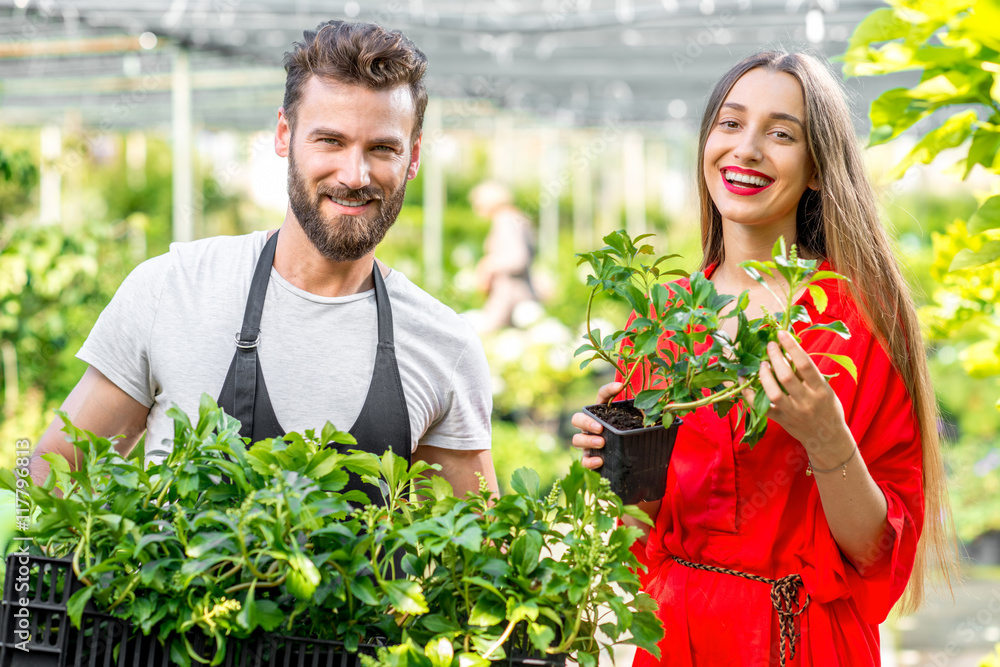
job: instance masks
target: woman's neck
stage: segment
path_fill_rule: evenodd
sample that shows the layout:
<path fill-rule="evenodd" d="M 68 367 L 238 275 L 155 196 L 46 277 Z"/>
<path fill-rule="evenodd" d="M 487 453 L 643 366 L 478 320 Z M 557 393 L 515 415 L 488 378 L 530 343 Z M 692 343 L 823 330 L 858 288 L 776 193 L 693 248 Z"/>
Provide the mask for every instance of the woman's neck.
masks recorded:
<path fill-rule="evenodd" d="M 769 261 L 773 259 L 772 250 L 779 237 L 783 236 L 787 247 L 796 242 L 796 226 L 794 219 L 788 224 L 760 226 L 744 225 L 723 221 L 724 259 L 716 269 L 712 277 L 713 282 L 721 282 L 744 289 L 754 289 L 757 285 L 756 281 L 747 274 L 740 264 L 746 261 Z"/>

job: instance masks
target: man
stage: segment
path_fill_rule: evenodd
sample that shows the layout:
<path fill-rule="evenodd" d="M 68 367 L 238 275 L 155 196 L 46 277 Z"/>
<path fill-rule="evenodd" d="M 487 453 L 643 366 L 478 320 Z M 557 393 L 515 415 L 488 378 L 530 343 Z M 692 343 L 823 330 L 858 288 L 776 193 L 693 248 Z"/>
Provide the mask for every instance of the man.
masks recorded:
<path fill-rule="evenodd" d="M 310 32 L 285 56 L 286 90 L 275 133 L 275 153 L 288 159 L 289 206 L 280 230 L 174 244 L 169 253 L 146 261 L 132 272 L 101 316 L 78 356 L 91 365 L 62 406 L 76 426 L 106 437 L 123 434 L 117 449 L 126 455 L 145 430 L 147 461 L 164 458 L 174 429 L 165 412 L 173 403 L 194 414 L 203 391 L 219 397 L 219 404 L 242 421 L 242 434 L 255 440 L 332 423 L 343 429 L 349 424 L 360 448 L 381 453 L 386 449 L 442 466 L 441 472 L 459 495 L 478 486 L 477 471 L 496 489 L 490 446 L 491 393 L 485 355 L 473 329 L 451 310 L 375 259 L 375 249 L 400 212 L 407 182 L 416 176 L 419 164 L 422 120 L 428 97 L 422 81 L 427 59 L 407 37 L 372 24 L 331 21 Z M 31 459 L 31 476 L 40 484 L 49 470 L 41 455 L 55 451 L 73 462 L 73 446 L 65 441 L 58 418 L 45 433 Z"/>

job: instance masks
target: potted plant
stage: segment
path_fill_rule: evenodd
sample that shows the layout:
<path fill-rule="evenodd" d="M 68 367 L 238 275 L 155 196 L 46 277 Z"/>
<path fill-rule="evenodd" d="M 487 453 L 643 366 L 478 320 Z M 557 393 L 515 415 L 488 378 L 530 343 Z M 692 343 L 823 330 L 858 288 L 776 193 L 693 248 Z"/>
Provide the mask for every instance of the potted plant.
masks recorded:
<path fill-rule="evenodd" d="M 799 258 L 794 244 L 788 252 L 782 237 L 772 249 L 772 262 L 745 261 L 740 265 L 782 303 L 785 310 L 750 319 L 746 312 L 750 297 L 746 291 L 738 297 L 718 294 L 713 283 L 700 271 L 689 276 L 686 284 L 661 282 L 667 276 L 688 277 L 684 270 L 663 268 L 664 263 L 678 255 L 655 256 L 652 245 L 642 243 L 650 234 L 632 238 L 622 230 L 606 235 L 603 249 L 577 255 L 593 269 L 586 282 L 592 288 L 588 300 L 586 341 L 575 353 L 588 355 L 581 368 L 600 358 L 612 365 L 627 385 L 638 377 L 640 389 L 633 399 L 589 406 L 583 410 L 604 425 L 605 448 L 590 452 L 605 459 L 600 473 L 611 481 L 613 490 L 628 503 L 660 499 L 665 491 L 666 473 L 678 429 L 682 415 L 711 404 L 719 415 L 725 415 L 737 404 L 746 430 L 743 439 L 752 447 L 765 435 L 769 402 L 758 380 L 760 365 L 767 358 L 766 347 L 782 329 L 799 338 L 791 326 L 798 321 L 809 325 L 804 329 L 826 329 L 848 338 L 850 334 L 842 321 L 813 325 L 805 306 L 795 303 L 795 295 L 808 288 L 820 313 L 826 308 L 826 295 L 818 280 L 844 278 L 838 273 L 817 270 L 818 261 Z M 623 328 L 605 335 L 590 326 L 592 309 L 598 295 L 616 295 L 626 301 L 634 313 Z M 787 288 L 781 295 L 774 292 L 763 276 L 781 277 Z M 856 379 L 854 364 L 847 357 L 829 355 Z M 725 320 L 737 319 L 736 336 L 730 337 L 721 328 Z M 743 390 L 754 389 L 756 398 L 751 405 L 742 400 Z"/>
<path fill-rule="evenodd" d="M 334 441 L 347 450 L 354 440 L 333 427 L 247 444 L 238 434 L 240 425 L 204 395 L 196 421 L 174 407 L 175 445 L 166 460 L 143 470 L 141 451 L 128 460 L 118 455 L 113 442 L 67 424 L 65 428 L 79 453 L 75 472 L 59 455 L 47 456 L 52 471 L 42 486 L 26 486 L 34 505 L 30 557 L 8 571 L 7 595 L 23 569 L 28 583 L 18 602 L 46 632 L 25 633 L 26 647 L 70 664 L 328 664 L 357 665 L 359 653 L 374 654 L 376 644 L 397 646 L 384 659 L 419 653 L 430 667 L 477 667 L 502 658 L 514 663 L 528 658 L 561 664 L 568 652 L 589 667 L 629 630 L 632 642 L 654 652 L 662 633 L 651 599 L 638 592 L 637 564 L 629 548 L 640 532 L 618 522 L 626 514 L 649 521 L 637 508 L 624 506 L 599 476 L 577 464 L 551 492 L 542 493 L 536 473 L 523 469 L 514 475 L 512 494 L 494 497 L 485 488 L 460 500 L 442 477 L 425 477 L 428 465 L 392 456 L 340 451 L 325 446 Z M 343 492 L 350 471 L 380 490 L 383 503 L 371 505 L 361 492 Z M 0 653 L 10 650 L 16 616 L 5 613 Z M 0 486 L 17 487 L 12 472 L 0 469 Z M 598 627 L 610 640 L 597 639 Z"/>

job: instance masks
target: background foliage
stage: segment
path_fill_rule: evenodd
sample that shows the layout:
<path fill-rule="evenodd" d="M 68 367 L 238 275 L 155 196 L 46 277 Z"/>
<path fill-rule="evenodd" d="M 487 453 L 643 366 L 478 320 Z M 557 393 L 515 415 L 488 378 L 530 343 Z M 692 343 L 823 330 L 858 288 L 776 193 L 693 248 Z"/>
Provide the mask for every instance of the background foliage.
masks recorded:
<path fill-rule="evenodd" d="M 930 252 L 922 251 L 913 266 L 929 299 L 921 312 L 930 340 L 937 344 L 931 364 L 944 411 L 957 427 L 947 454 L 951 477 L 949 485 L 960 536 L 968 540 L 988 530 L 1000 530 L 1000 512 L 996 511 L 996 495 L 1000 488 L 1000 451 L 995 446 L 998 416 L 989 414 L 988 405 L 1000 406 L 996 379 L 1000 374 L 1000 319 L 996 307 L 1000 291 L 1000 137 L 1000 4 L 995 0 L 892 0 L 889 7 L 873 12 L 857 27 L 845 55 L 846 75 L 875 76 L 914 71 L 920 78 L 914 86 L 889 89 L 872 103 L 870 146 L 906 139 L 918 131 L 921 135 L 904 157 L 887 172 L 886 181 L 900 179 L 915 165 L 940 165 L 956 179 L 976 181 L 973 203 L 955 196 L 931 216 Z M 956 362 L 974 381 L 956 380 L 952 370 Z"/>

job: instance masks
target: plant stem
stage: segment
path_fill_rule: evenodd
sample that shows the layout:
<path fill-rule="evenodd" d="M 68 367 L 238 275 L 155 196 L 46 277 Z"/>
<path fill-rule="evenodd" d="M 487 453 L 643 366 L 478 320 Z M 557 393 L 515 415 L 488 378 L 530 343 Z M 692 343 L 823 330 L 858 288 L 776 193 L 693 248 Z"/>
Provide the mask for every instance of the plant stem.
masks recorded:
<path fill-rule="evenodd" d="M 638 367 L 643 366 L 642 362 L 636 361 L 629 370 L 628 374 L 623 377 L 622 383 L 627 387 L 633 375 Z M 608 405 L 612 403 L 614 396 L 609 398 Z"/>
<path fill-rule="evenodd" d="M 733 396 L 752 385 L 752 380 L 747 380 L 742 383 L 727 389 L 692 402 L 670 404 L 665 407 L 664 411 L 674 412 L 682 410 L 694 409 L 720 401 Z"/>
<path fill-rule="evenodd" d="M 109 612 L 112 610 L 124 601 L 128 595 L 140 582 L 140 576 L 137 571 L 127 586 L 113 603 L 105 610 Z"/>
<path fill-rule="evenodd" d="M 624 376 L 627 374 L 621 369 L 609 355 L 601 349 L 601 344 L 593 338 L 591 324 L 591 318 L 592 304 L 596 293 L 596 289 L 592 290 L 588 299 L 586 317 L 587 337 L 593 345 L 598 356 L 610 364 Z"/>
<path fill-rule="evenodd" d="M 506 628 L 496 643 L 494 643 L 482 657 L 489 660 L 489 656 L 507 640 L 512 632 L 516 624 L 516 621 L 511 621 Z"/>
<path fill-rule="evenodd" d="M 252 581 L 240 583 L 225 589 L 225 593 L 228 595 L 247 588 L 256 583 L 256 588 L 271 588 L 279 586 L 287 579 L 287 572 L 278 579 L 270 582 L 261 583 Z"/>

